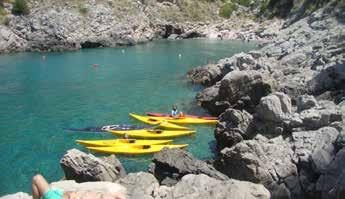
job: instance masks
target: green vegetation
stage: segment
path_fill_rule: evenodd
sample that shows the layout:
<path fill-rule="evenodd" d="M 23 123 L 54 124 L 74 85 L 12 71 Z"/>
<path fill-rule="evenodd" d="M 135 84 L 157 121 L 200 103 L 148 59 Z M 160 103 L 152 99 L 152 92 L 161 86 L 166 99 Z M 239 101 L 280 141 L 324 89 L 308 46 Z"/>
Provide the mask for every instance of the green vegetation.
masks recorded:
<path fill-rule="evenodd" d="M 232 16 L 233 11 L 237 10 L 237 8 L 238 8 L 236 4 L 229 2 L 224 4 L 220 7 L 219 14 L 220 16 L 224 18 L 230 18 L 231 14 Z"/>
<path fill-rule="evenodd" d="M 265 0 L 261 3 L 260 8 L 260 14 L 262 14 L 266 12 L 267 11 L 270 0 Z"/>
<path fill-rule="evenodd" d="M 20 15 L 25 14 L 29 14 L 30 10 L 28 6 L 26 1 L 24 0 L 15 0 L 13 3 L 12 13 L 14 14 L 18 14 Z"/>
<path fill-rule="evenodd" d="M 249 7 L 251 2 L 251 0 L 232 0 L 233 3 L 236 3 L 242 6 Z"/>
<path fill-rule="evenodd" d="M 88 13 L 89 9 L 84 5 L 79 5 L 79 13 L 83 15 L 86 15 Z"/>

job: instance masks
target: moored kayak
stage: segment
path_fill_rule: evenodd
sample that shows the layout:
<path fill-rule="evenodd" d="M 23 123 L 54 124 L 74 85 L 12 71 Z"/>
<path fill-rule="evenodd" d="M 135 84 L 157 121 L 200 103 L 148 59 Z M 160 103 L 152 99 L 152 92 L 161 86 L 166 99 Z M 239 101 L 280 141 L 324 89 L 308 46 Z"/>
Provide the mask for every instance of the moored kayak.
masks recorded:
<path fill-rule="evenodd" d="M 205 116 L 189 115 L 188 114 L 183 116 L 185 118 L 198 118 L 208 120 L 215 120 L 219 119 L 217 117 L 209 116 Z M 146 115 L 150 116 L 159 117 L 169 118 L 173 118 L 170 114 L 162 113 L 146 112 Z"/>
<path fill-rule="evenodd" d="M 118 136 L 123 136 L 126 134 L 127 134 L 129 138 L 138 138 L 157 139 L 162 139 L 178 137 L 191 135 L 195 133 L 195 131 L 187 130 L 179 130 L 175 131 L 169 130 L 158 130 L 152 129 L 154 130 L 148 129 L 144 129 L 140 130 L 135 130 L 123 131 L 119 131 L 109 130 L 108 132 Z"/>
<path fill-rule="evenodd" d="M 176 124 L 217 124 L 218 120 L 208 120 L 197 118 L 167 118 L 159 117 L 147 116 L 143 116 L 131 113 L 130 115 L 135 118 L 146 123 L 150 123 L 153 124 L 157 123 L 157 124 L 164 121 Z"/>
<path fill-rule="evenodd" d="M 147 118 L 147 116 L 143 116 L 131 113 L 129 115 L 134 118 L 145 123 L 153 125 L 157 125 L 158 128 L 161 129 L 181 130 L 187 130 L 190 128 L 186 127 L 185 127 L 174 124 L 171 123 L 162 119 L 160 120 L 158 120 Z"/>
<path fill-rule="evenodd" d="M 164 148 L 166 147 L 169 148 L 184 148 L 188 146 L 188 144 L 182 144 L 178 145 L 125 145 L 114 147 L 86 147 L 89 149 L 96 152 L 105 153 L 118 154 L 137 155 L 148 154 L 155 153 L 160 151 Z"/>
<path fill-rule="evenodd" d="M 129 145 L 149 145 L 164 144 L 168 144 L 172 143 L 173 140 L 146 140 L 128 139 L 112 139 L 108 140 L 76 140 L 76 142 L 85 146 L 96 146 L 94 147 L 101 146 L 110 146 Z"/>

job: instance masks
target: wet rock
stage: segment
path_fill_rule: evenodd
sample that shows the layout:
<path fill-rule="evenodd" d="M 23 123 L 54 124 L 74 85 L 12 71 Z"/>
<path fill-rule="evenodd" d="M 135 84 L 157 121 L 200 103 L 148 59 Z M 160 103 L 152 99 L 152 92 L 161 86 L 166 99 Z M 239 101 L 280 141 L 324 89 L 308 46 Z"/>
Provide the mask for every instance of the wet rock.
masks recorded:
<path fill-rule="evenodd" d="M 248 182 L 235 180 L 231 179 L 231 180 L 222 181 L 215 179 L 203 174 L 196 175 L 188 174 L 181 179 L 175 186 L 168 190 L 165 188 L 157 193 L 157 195 L 163 196 L 162 195 L 166 196 L 161 198 L 171 199 L 175 198 L 188 199 L 196 199 L 219 198 L 235 198 L 258 199 L 269 199 L 270 195 L 269 191 L 262 185 Z M 160 193 L 160 192 L 164 192 L 164 194 Z"/>
<path fill-rule="evenodd" d="M 159 186 L 159 184 L 156 178 L 151 174 L 143 172 L 138 172 L 140 173 L 131 173 L 125 177 L 120 179 L 118 183 L 125 187 L 127 190 L 127 196 L 132 199 L 139 199 L 143 198 L 144 199 L 148 199 L 153 198 L 152 194 L 158 190 Z"/>
<path fill-rule="evenodd" d="M 114 161 L 113 160 L 109 162 L 96 157 L 91 154 L 87 154 L 76 149 L 72 149 L 68 151 L 60 161 L 60 165 L 64 171 L 66 179 L 76 180 L 76 182 L 97 181 L 115 181 L 120 178 L 121 175 L 118 169 L 124 167 L 120 166 L 113 165 Z"/>
<path fill-rule="evenodd" d="M 220 150 L 226 147 L 230 147 L 236 144 L 244 139 L 248 139 L 251 138 L 254 131 L 252 122 L 253 118 L 249 113 L 244 110 L 243 111 L 232 109 L 228 109 L 219 116 L 219 121 L 214 132 L 216 141 L 217 141 L 217 146 L 219 150 Z"/>
<path fill-rule="evenodd" d="M 177 181 L 181 179 L 184 175 L 191 174 L 204 174 L 219 180 L 226 180 L 229 178 L 218 171 L 212 166 L 202 161 L 195 158 L 189 153 L 183 150 L 179 149 L 171 149 L 165 148 L 160 152 L 155 154 L 152 161 L 153 162 L 150 166 L 150 171 L 158 180 L 161 184 L 166 185 L 172 185 L 177 183 Z"/>

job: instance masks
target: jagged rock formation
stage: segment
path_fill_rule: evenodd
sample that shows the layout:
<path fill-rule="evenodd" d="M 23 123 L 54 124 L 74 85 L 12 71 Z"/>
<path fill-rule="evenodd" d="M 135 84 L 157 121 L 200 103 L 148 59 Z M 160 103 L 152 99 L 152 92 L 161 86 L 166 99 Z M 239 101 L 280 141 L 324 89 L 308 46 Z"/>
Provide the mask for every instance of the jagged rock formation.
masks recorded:
<path fill-rule="evenodd" d="M 215 136 L 219 150 L 219 155 L 214 164 L 217 169 L 226 174 L 231 178 L 263 184 L 271 193 L 272 198 L 341 198 L 344 190 L 342 171 L 339 166 L 342 159 L 344 140 L 344 102 L 345 58 L 344 15 L 345 11 L 344 2 L 338 1 L 331 1 L 328 5 L 297 21 L 288 21 L 273 41 L 267 43 L 259 50 L 237 55 L 220 60 L 217 64 L 198 67 L 187 73 L 193 82 L 202 84 L 207 87 L 196 96 L 201 105 L 214 114 L 222 114 L 215 130 Z M 260 81 L 254 81 L 246 76 L 260 77 Z M 234 76 L 239 76 L 238 80 L 234 81 Z M 253 96 L 253 90 L 257 91 Z M 292 16 L 291 12 L 286 14 Z"/>
<path fill-rule="evenodd" d="M 212 166 L 202 161 L 195 158 L 189 153 L 183 150 L 179 149 L 172 149 L 164 148 L 163 150 L 155 154 L 152 161 L 153 162 L 150 166 L 150 171 L 159 181 L 162 184 L 170 186 L 177 183 L 177 181 L 181 179 L 184 175 L 191 174 L 204 174 L 219 180 L 226 180 L 229 178 L 218 171 Z"/>
<path fill-rule="evenodd" d="M 175 198 L 188 199 L 192 198 L 193 199 L 224 198 L 228 198 L 265 199 L 270 199 L 270 193 L 261 185 L 242 181 L 234 180 L 220 181 L 203 174 L 196 175 L 188 174 L 181 179 L 174 187 L 169 187 L 161 186 L 157 193 L 155 193 L 157 199 L 158 198 L 171 199 Z"/>
<path fill-rule="evenodd" d="M 64 171 L 66 179 L 70 180 L 74 180 L 78 182 L 97 181 L 110 181 L 114 182 L 122 176 L 125 175 L 123 167 L 119 161 L 113 159 L 117 158 L 113 155 L 110 157 L 102 160 L 96 157 L 91 154 L 87 154 L 76 149 L 72 149 L 68 151 L 60 161 L 60 165 Z"/>

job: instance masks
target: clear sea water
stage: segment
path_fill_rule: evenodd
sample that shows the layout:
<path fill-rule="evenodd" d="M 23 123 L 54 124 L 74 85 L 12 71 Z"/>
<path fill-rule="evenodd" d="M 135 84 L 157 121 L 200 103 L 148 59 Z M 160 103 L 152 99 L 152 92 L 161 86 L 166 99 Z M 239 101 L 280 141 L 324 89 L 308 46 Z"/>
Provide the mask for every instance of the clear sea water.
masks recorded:
<path fill-rule="evenodd" d="M 253 43 L 244 43 L 240 41 L 199 40 L 158 41 L 130 47 L 98 49 L 85 49 L 73 52 L 35 53 L 19 53 L 0 56 L 0 149 L 1 153 L 0 174 L 0 195 L 21 191 L 30 192 L 31 178 L 35 173 L 41 173 L 50 181 L 60 180 L 63 176 L 63 172 L 58 162 L 68 149 L 75 148 L 88 152 L 84 148 L 74 143 L 75 139 L 108 139 L 114 136 L 105 133 L 101 134 L 64 131 L 63 128 L 81 128 L 91 126 L 101 126 L 111 124 L 142 124 L 128 117 L 129 112 L 143 113 L 147 111 L 160 112 L 169 112 L 172 104 L 177 104 L 180 110 L 188 113 L 201 114 L 208 114 L 196 105 L 194 100 L 195 94 L 202 88 L 188 82 L 185 75 L 188 70 L 196 66 L 214 62 L 221 58 L 230 56 L 235 53 L 249 51 L 257 46 Z M 203 160 L 213 158 L 214 139 L 213 134 L 214 127 L 206 126 L 192 126 L 198 130 L 195 136 L 175 139 L 175 143 L 189 143 L 188 151 Z M 152 155 L 138 157 L 118 156 L 124 165 L 128 172 L 147 170 Z M 96 63 L 99 67 L 92 67 Z"/>

